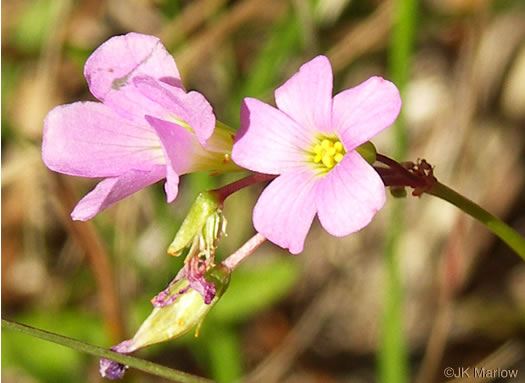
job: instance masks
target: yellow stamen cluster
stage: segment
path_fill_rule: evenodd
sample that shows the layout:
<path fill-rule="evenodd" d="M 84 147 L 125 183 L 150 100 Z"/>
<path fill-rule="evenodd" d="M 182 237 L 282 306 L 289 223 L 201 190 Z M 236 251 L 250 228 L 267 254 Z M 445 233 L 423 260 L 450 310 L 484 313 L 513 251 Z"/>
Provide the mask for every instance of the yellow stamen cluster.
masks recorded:
<path fill-rule="evenodd" d="M 346 153 L 346 152 L 342 144 L 338 138 L 322 138 L 313 148 L 313 160 L 315 164 L 323 165 L 328 170 L 332 169 L 335 165 L 341 161 Z"/>

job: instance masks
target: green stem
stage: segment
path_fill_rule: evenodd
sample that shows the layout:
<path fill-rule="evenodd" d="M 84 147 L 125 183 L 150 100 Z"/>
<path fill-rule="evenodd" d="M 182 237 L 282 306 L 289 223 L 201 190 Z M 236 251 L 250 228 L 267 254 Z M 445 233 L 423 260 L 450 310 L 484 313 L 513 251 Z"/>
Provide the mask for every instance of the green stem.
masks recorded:
<path fill-rule="evenodd" d="M 2 319 L 2 328 L 10 329 L 18 332 L 68 347 L 75 350 L 115 361 L 122 364 L 127 365 L 142 371 L 177 382 L 184 383 L 211 383 L 212 381 L 207 379 L 165 367 L 145 360 L 111 351 L 97 346 L 90 345 L 80 341 L 18 323 Z"/>
<path fill-rule="evenodd" d="M 487 211 L 475 203 L 446 186 L 438 182 L 427 192 L 427 193 L 435 196 L 449 202 L 482 223 L 492 232 L 502 240 L 519 255 L 525 260 L 525 239 L 513 229 L 498 218 Z"/>

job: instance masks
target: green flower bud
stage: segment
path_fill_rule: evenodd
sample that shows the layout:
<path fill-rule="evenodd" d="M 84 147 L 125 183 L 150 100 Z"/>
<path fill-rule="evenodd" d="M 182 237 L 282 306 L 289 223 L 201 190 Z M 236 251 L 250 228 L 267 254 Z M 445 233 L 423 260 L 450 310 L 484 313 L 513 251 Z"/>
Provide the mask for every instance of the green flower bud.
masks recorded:
<path fill-rule="evenodd" d="M 190 246 L 198 246 L 199 250 L 210 249 L 214 246 L 216 242 L 225 231 L 226 221 L 222 213 L 222 205 L 217 194 L 213 192 L 209 191 L 199 193 L 188 214 L 184 220 L 172 243 L 169 246 L 168 253 L 176 256 L 180 255 L 184 249 Z"/>
<path fill-rule="evenodd" d="M 134 350 L 153 344 L 175 339 L 183 335 L 196 328 L 196 337 L 198 333 L 201 324 L 208 313 L 224 293 L 229 285 L 230 279 L 230 271 L 226 266 L 218 265 L 205 272 L 204 277 L 208 283 L 212 283 L 215 287 L 215 295 L 212 301 L 208 304 L 205 303 L 202 294 L 190 287 L 190 283 L 186 277 L 172 285 L 169 297 L 179 294 L 174 302 L 163 307 L 156 307 L 149 316 L 143 323 L 131 341 Z"/>
<path fill-rule="evenodd" d="M 231 269 L 223 265 L 211 267 L 204 275 L 198 276 L 184 275 L 172 282 L 167 290 L 161 293 L 164 299 L 170 299 L 171 303 L 156 307 L 143 323 L 133 338 L 122 342 L 110 349 L 125 355 L 149 345 L 175 339 L 196 328 L 196 337 L 198 335 L 201 324 L 208 313 L 224 293 L 229 285 Z M 100 376 L 113 380 L 122 378 L 128 366 L 113 361 L 102 357 L 100 361 Z M 206 285 L 206 291 L 211 285 L 214 297 L 206 304 L 201 291 L 196 291 Z"/>
<path fill-rule="evenodd" d="M 369 141 L 366 142 L 355 149 L 370 165 L 374 164 L 376 160 L 376 156 L 377 152 L 375 147 L 373 143 Z"/>

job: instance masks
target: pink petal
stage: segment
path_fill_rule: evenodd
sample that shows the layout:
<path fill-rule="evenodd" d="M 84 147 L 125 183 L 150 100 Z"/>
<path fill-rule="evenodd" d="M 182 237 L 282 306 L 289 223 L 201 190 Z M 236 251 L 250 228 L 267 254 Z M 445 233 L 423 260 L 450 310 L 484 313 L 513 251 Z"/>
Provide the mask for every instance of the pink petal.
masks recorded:
<path fill-rule="evenodd" d="M 348 151 L 352 150 L 366 142 L 393 123 L 399 114 L 401 103 L 399 92 L 394 84 L 380 77 L 372 77 L 356 87 L 343 91 L 335 96 L 333 102 L 332 122 L 334 130 L 338 133 Z"/>
<path fill-rule="evenodd" d="M 259 198 L 254 209 L 253 222 L 256 230 L 272 242 L 284 248 L 288 248 L 291 253 L 297 254 L 303 251 L 304 242 L 316 212 L 315 203 L 316 183 L 318 179 L 310 170 L 298 170 L 279 176 L 266 187 Z"/>
<path fill-rule="evenodd" d="M 125 35 L 112 37 L 96 49 L 86 62 L 84 70 L 84 74 L 88 82 L 92 94 L 103 102 L 108 95 L 131 83 L 133 77 L 144 74 L 173 83 L 180 84 L 180 76 L 173 57 L 168 53 L 158 38 L 152 36 L 135 33 L 129 33 Z"/>
<path fill-rule="evenodd" d="M 329 133 L 332 132 L 331 125 L 332 101 L 332 88 L 333 78 L 331 65 L 327 57 L 323 56 L 319 56 L 301 66 L 300 70 L 283 85 L 275 91 L 275 97 L 278 108 L 286 113 L 298 123 L 311 133 L 321 131 Z"/>
<path fill-rule="evenodd" d="M 315 203 L 322 226 L 331 234 L 335 236 L 345 236 L 361 229 L 368 224 L 379 209 L 385 204 L 385 187 L 376 171 L 354 150 L 346 154 L 342 162 L 337 165 L 319 182 L 317 189 L 317 197 Z"/>
<path fill-rule="evenodd" d="M 92 94 L 123 117 L 138 124 L 143 124 L 145 113 L 160 118 L 169 117 L 169 113 L 163 107 L 144 96 L 133 84 L 134 78 L 146 75 L 152 77 L 157 81 L 161 81 L 172 84 L 177 84 L 182 89 L 179 73 L 172 57 L 165 49 L 158 38 L 151 36 L 133 33 L 125 35 L 113 37 L 101 45 L 88 59 L 85 66 L 84 72 Z"/>
<path fill-rule="evenodd" d="M 146 97 L 132 84 L 121 87 L 118 91 L 114 91 L 109 93 L 104 100 L 104 104 L 126 119 L 135 124 L 139 125 L 144 124 L 144 115 L 151 115 L 163 119 L 170 119 L 170 113 L 165 108 Z"/>
<path fill-rule="evenodd" d="M 161 142 L 166 161 L 166 180 L 165 189 L 167 196 L 168 203 L 170 203 L 176 198 L 178 191 L 179 176 L 190 171 L 193 160 L 193 156 L 195 149 L 199 144 L 196 140 L 193 134 L 186 129 L 168 121 L 161 120 L 151 116 L 145 116 L 146 120 L 155 130 Z"/>
<path fill-rule="evenodd" d="M 232 158 L 234 162 L 243 167 L 255 171 L 271 174 L 281 174 L 285 169 L 303 168 L 306 157 L 304 151 L 312 145 L 313 140 L 304 129 L 282 112 L 267 104 L 252 98 L 245 98 L 241 108 L 241 127 L 237 133 L 232 152 Z"/>
<path fill-rule="evenodd" d="M 148 76 L 139 76 L 134 79 L 134 84 L 141 93 L 149 99 L 160 105 L 167 111 L 171 112 L 172 116 L 184 120 L 191 128 L 195 133 L 202 146 L 205 146 L 206 142 L 213 132 L 215 127 L 215 118 L 212 107 L 203 95 L 194 91 L 187 93 L 184 90 L 161 83 Z"/>
<path fill-rule="evenodd" d="M 44 124 L 42 154 L 44 163 L 52 170 L 65 174 L 88 177 L 100 177 L 117 176 L 131 169 L 147 171 L 155 165 L 165 163 L 159 140 L 153 129 L 145 122 L 140 126 L 133 124 L 119 116 L 103 104 L 92 102 L 78 102 L 72 104 L 59 106 L 50 111 L 46 117 Z"/>
<path fill-rule="evenodd" d="M 165 177 L 165 166 L 156 166 L 150 171 L 130 170 L 118 177 L 108 178 L 102 181 L 88 194 L 78 203 L 71 214 L 73 220 L 87 221 L 108 207 L 138 191 L 160 180 Z"/>

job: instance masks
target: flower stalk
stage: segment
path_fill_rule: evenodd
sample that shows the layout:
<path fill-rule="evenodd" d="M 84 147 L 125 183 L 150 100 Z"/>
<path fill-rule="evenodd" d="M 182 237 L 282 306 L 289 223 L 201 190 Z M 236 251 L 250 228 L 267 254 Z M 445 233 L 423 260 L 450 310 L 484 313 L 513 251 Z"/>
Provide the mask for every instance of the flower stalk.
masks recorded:
<path fill-rule="evenodd" d="M 501 220 L 477 204 L 450 188 L 438 181 L 434 175 L 432 166 L 422 159 L 416 163 L 408 162 L 404 163 L 400 163 L 384 155 L 377 154 L 377 161 L 389 167 L 375 167 L 386 186 L 390 186 L 394 191 L 396 195 L 401 195 L 400 191 L 405 187 L 410 187 L 414 189 L 412 195 L 417 196 L 426 193 L 447 201 L 477 220 L 487 227 L 491 232 L 497 236 L 503 241 L 521 257 L 525 260 L 525 239 L 517 232 Z"/>
<path fill-rule="evenodd" d="M 233 270 L 241 263 L 261 245 L 266 239 L 264 236 L 259 233 L 257 233 L 240 248 L 223 261 L 222 265 L 227 267 L 228 269 Z"/>
<path fill-rule="evenodd" d="M 503 241 L 521 257 L 525 260 L 525 239 L 516 231 L 504 222 L 472 201 L 437 181 L 427 193 L 447 201 L 477 220 L 487 227 L 491 232 L 497 236 Z"/>
<path fill-rule="evenodd" d="M 254 173 L 250 175 L 239 180 L 221 187 L 212 191 L 218 198 L 222 202 L 228 197 L 232 194 L 244 188 L 260 182 L 263 182 L 271 180 L 277 177 L 277 175 L 266 174 L 260 173 Z"/>

